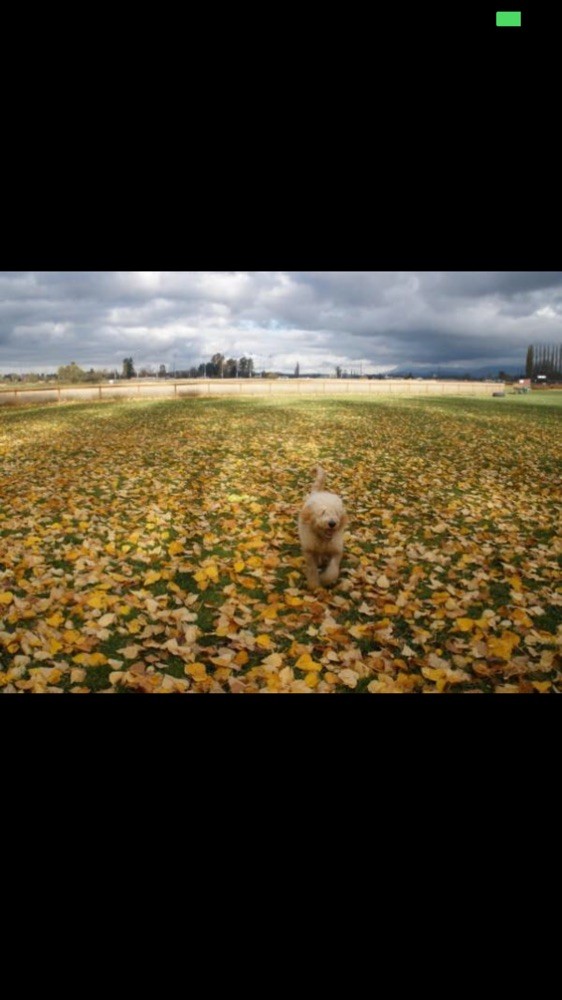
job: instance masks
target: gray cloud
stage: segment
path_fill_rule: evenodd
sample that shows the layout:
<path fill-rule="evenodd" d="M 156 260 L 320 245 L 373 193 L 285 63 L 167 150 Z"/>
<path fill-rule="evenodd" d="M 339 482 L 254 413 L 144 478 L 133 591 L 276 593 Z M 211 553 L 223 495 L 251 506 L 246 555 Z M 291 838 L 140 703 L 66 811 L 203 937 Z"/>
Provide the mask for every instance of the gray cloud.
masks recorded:
<path fill-rule="evenodd" d="M 332 372 L 335 364 L 374 371 L 433 366 L 457 365 L 468 369 L 488 364 L 523 369 L 527 345 L 535 341 L 560 343 L 562 311 L 562 272 L 0 272 L 0 371 L 32 370 L 51 371 L 73 360 L 84 367 L 121 367 L 123 357 L 133 355 L 136 366 L 164 364 L 181 369 L 208 359 L 218 350 L 227 356 L 254 355 L 256 366 L 292 371 L 298 361 L 302 371 Z"/>

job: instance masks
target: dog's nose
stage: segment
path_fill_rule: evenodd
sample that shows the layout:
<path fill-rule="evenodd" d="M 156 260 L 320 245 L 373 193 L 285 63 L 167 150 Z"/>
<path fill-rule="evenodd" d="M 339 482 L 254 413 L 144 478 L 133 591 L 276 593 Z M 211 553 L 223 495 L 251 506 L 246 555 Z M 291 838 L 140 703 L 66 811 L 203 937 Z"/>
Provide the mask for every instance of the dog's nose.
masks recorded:
<path fill-rule="evenodd" d="M 332 528 L 333 526 L 334 528 L 337 522 L 335 521 L 337 520 L 332 519 L 328 521 L 328 526 Z"/>

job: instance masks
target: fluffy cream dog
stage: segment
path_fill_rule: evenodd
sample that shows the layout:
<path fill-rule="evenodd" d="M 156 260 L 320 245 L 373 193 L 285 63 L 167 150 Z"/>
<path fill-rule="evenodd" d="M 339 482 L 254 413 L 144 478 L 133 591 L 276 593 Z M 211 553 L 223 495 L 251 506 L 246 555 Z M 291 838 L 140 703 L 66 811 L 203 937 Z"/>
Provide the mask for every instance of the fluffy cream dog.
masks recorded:
<path fill-rule="evenodd" d="M 309 588 L 314 590 L 321 586 L 331 585 L 337 580 L 343 551 L 343 532 L 348 519 L 341 498 L 336 494 L 325 491 L 325 472 L 319 465 L 315 470 L 316 478 L 299 514 L 298 527 L 302 549 L 306 562 L 305 571 Z"/>

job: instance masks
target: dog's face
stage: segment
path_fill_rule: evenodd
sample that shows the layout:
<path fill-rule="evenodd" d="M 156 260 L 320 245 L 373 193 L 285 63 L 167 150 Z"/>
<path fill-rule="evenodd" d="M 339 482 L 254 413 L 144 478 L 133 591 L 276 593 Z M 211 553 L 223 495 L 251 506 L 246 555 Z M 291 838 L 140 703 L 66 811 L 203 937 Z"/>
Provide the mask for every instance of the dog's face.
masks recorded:
<path fill-rule="evenodd" d="M 326 497 L 320 497 L 309 500 L 305 505 L 302 514 L 302 520 L 320 537 L 328 539 L 334 536 L 338 531 L 342 530 L 347 522 L 347 517 L 341 500 L 336 495 Z"/>

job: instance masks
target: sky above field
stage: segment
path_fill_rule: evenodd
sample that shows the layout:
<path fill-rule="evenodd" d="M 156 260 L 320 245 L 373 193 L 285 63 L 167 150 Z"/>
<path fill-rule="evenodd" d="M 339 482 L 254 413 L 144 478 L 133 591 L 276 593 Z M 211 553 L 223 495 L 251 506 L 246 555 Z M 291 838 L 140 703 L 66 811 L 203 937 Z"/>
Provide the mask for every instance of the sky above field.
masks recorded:
<path fill-rule="evenodd" d="M 562 342 L 562 272 L 136 272 L 0 272 L 0 372 L 53 372 L 74 360 L 80 367 L 121 371 L 124 357 L 133 357 L 135 368 L 166 366 L 169 371 L 185 369 L 209 360 L 216 352 L 228 357 L 252 356 L 255 369 L 293 373 L 298 362 L 301 374 L 316 372 L 333 375 L 335 367 L 363 374 L 459 369 L 470 372 L 486 366 L 523 371 L 528 344 Z"/>

